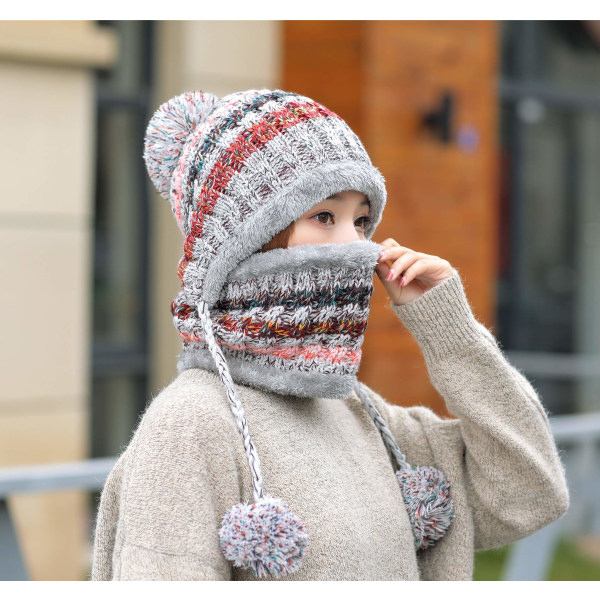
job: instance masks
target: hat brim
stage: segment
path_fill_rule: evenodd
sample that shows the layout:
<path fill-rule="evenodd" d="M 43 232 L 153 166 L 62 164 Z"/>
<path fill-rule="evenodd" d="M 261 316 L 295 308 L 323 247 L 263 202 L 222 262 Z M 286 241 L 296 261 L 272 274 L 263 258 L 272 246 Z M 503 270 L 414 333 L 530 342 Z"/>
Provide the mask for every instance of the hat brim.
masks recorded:
<path fill-rule="evenodd" d="M 216 303 L 229 274 L 240 262 L 253 254 L 276 235 L 314 206 L 333 194 L 346 190 L 353 190 L 366 194 L 371 204 L 370 216 L 371 220 L 365 230 L 365 238 L 370 240 L 377 226 L 381 220 L 386 201 L 386 192 L 385 181 L 380 171 L 372 165 L 353 161 L 340 161 L 319 166 L 298 178 L 289 185 L 275 194 L 232 234 L 210 263 L 205 276 L 202 297 L 210 308 Z"/>

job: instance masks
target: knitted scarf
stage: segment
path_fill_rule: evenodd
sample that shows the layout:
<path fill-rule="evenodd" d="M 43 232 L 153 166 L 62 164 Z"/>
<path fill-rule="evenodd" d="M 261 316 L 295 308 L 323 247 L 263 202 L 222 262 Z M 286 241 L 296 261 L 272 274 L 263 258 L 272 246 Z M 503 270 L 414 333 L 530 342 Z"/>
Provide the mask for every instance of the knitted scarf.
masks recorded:
<path fill-rule="evenodd" d="M 360 364 L 376 265 L 381 246 L 369 240 L 360 240 L 342 244 L 309 244 L 258 252 L 243 261 L 229 274 L 219 299 L 209 312 L 213 334 L 225 357 L 233 380 L 269 391 L 295 396 L 346 398 L 352 392 Z M 183 341 L 183 351 L 178 358 L 178 371 L 194 367 L 217 371 L 217 367 L 205 340 L 205 333 L 196 308 L 186 303 L 186 293 L 183 289 L 173 302 L 172 309 L 175 324 Z"/>
<path fill-rule="evenodd" d="M 397 464 L 396 475 L 412 526 L 416 549 L 426 549 L 444 534 L 453 517 L 449 486 L 442 473 L 431 467 L 411 467 L 377 409 L 356 376 L 359 367 L 373 288 L 373 275 L 382 246 L 367 239 L 341 244 L 309 244 L 255 253 L 238 264 L 228 276 L 219 298 L 213 306 L 203 300 L 192 302 L 183 289 L 172 304 L 174 321 L 185 346 L 178 359 L 178 371 L 198 367 L 218 372 L 223 381 L 234 417 L 244 445 L 252 478 L 254 503 L 240 502 L 225 513 L 219 533 L 223 554 L 237 566 L 251 567 L 258 576 L 280 575 L 298 570 L 308 543 L 308 536 L 301 519 L 292 513 L 285 502 L 266 493 L 263 485 L 259 455 L 251 437 L 243 406 L 236 392 L 235 382 L 294 397 L 311 396 L 345 399 L 354 391 L 372 419 Z"/>

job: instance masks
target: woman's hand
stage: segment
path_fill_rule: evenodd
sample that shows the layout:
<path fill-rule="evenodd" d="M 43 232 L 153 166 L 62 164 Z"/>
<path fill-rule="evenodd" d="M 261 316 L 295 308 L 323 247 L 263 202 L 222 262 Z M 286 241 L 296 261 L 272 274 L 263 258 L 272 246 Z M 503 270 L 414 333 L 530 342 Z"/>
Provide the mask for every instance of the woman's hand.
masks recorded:
<path fill-rule="evenodd" d="M 393 304 L 404 305 L 416 299 L 429 289 L 441 283 L 451 275 L 453 269 L 449 262 L 437 256 L 416 252 L 409 248 L 399 245 L 393 238 L 388 238 L 380 244 L 385 247 L 377 262 L 376 272 L 391 299 Z"/>

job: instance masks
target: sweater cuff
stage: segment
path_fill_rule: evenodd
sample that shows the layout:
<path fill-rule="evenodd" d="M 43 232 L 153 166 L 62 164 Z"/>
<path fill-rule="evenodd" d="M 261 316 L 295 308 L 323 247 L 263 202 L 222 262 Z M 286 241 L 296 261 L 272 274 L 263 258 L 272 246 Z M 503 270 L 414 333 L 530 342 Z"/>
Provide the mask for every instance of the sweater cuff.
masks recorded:
<path fill-rule="evenodd" d="M 416 299 L 404 305 L 391 303 L 391 307 L 419 344 L 426 359 L 438 359 L 467 347 L 484 338 L 480 325 L 473 314 L 465 293 L 461 278 L 457 270 L 454 267 L 452 275 L 441 283 L 429 289 Z"/>

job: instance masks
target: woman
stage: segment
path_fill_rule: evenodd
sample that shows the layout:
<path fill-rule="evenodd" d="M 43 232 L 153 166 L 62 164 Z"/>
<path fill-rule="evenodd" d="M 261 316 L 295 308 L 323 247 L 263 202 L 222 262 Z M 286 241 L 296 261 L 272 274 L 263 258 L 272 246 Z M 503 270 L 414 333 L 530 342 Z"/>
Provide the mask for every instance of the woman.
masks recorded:
<path fill-rule="evenodd" d="M 92 579 L 281 579 L 315 580 L 472 579 L 474 550 L 500 546 L 522 538 L 560 517 L 569 506 L 565 476 L 543 407 L 532 385 L 506 360 L 492 334 L 472 314 L 458 271 L 442 258 L 412 251 L 390 238 L 380 244 L 370 241 L 387 202 L 384 181 L 358 138 L 340 117 L 312 99 L 280 90 L 248 90 L 220 98 L 206 92 L 188 92 L 163 103 L 148 125 L 144 155 L 150 177 L 171 208 L 186 241 L 178 272 L 182 285 L 170 309 L 183 344 L 176 377 L 150 404 L 104 485 L 95 529 Z M 389 294 L 391 308 L 420 344 L 431 381 L 457 419 L 442 419 L 426 408 L 394 406 L 357 379 L 375 272 Z"/>

